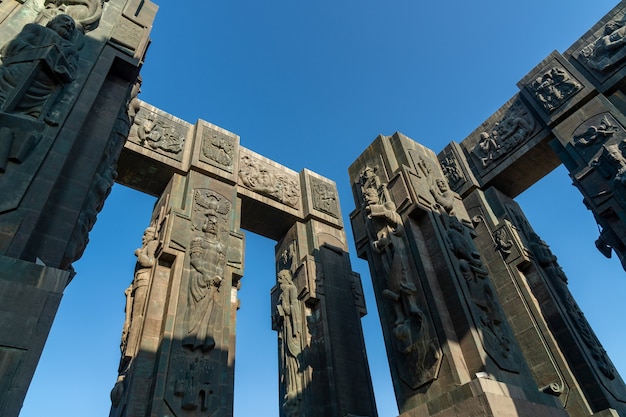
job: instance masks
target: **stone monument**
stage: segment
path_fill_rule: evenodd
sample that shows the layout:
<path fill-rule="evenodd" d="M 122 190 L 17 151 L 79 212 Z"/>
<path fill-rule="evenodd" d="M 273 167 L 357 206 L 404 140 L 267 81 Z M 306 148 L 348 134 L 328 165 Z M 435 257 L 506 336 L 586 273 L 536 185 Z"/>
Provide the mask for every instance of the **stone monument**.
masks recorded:
<path fill-rule="evenodd" d="M 137 251 L 135 276 L 129 277 L 117 379 L 112 381 L 110 417 L 232 416 L 238 291 L 244 283 L 244 229 L 275 240 L 276 284 L 270 294 L 272 327 L 277 333 L 281 416 L 377 417 L 360 321 L 367 312 L 359 275 L 352 271 L 335 182 L 308 170 L 294 171 L 241 146 L 239 136 L 200 119 L 193 125 L 138 99 L 141 68 L 157 6 L 148 0 L 5 0 L 0 5 L 0 246 L 0 415 L 17 417 L 64 289 L 75 275 L 71 264 L 83 254 L 91 230 L 114 181 L 158 198 Z M 520 91 L 463 141 L 450 144 L 438 155 L 403 135 L 379 136 L 348 169 L 357 208 L 350 214 L 358 255 L 369 262 L 398 404 L 402 417 L 475 415 L 480 416 L 626 416 L 626 387 L 567 288 L 568 280 L 547 243 L 534 230 L 513 198 L 563 162 L 601 228 L 595 247 L 608 257 L 615 254 L 626 266 L 626 122 L 623 80 L 626 73 L 626 2 L 622 2 L 563 54 L 553 52 L 517 84 Z"/>

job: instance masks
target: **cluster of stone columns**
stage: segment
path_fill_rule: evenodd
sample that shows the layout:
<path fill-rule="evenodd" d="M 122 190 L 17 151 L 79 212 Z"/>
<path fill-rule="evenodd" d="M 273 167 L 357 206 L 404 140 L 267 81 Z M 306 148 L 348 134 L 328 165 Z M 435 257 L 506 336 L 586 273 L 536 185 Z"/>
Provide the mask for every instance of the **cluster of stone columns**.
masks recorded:
<path fill-rule="evenodd" d="M 280 416 L 377 416 L 360 321 L 366 310 L 359 274 L 352 272 L 335 182 L 305 169 L 297 173 L 241 146 L 237 135 L 202 120 L 192 125 L 137 99 L 140 69 L 157 6 L 144 0 L 22 1 L 0 2 L 0 42 L 5 45 L 0 75 L 0 350 L 0 415 L 17 416 L 65 286 L 73 277 L 72 263 L 81 256 L 98 213 L 114 181 L 160 198 L 149 218 L 126 294 L 126 311 L 117 381 L 112 381 L 110 417 L 232 416 L 238 291 L 244 281 L 244 229 L 275 240 L 276 284 L 272 290 L 271 324 L 278 336 Z M 348 169 L 357 208 L 350 215 L 358 256 L 368 260 L 399 409 L 403 417 L 474 415 L 565 416 L 626 415 L 626 387 L 568 290 L 567 279 L 549 247 L 534 230 L 513 198 L 562 162 L 602 229 L 595 246 L 605 255 L 626 259 L 626 102 L 624 98 L 626 5 L 622 2 L 562 55 L 555 51 L 519 82 L 520 91 L 463 141 L 450 144 L 438 155 L 403 135 L 379 136 Z"/>

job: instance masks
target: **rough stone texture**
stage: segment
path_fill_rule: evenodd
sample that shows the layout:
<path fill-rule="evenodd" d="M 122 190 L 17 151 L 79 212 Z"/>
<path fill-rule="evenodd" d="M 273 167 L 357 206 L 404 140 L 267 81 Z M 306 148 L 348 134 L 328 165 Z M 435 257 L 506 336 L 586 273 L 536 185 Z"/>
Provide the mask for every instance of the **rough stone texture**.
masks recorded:
<path fill-rule="evenodd" d="M 63 291 L 69 279 L 69 272 L 7 257 L 0 255 L 0 328 L 0 415 L 10 417 L 18 417 L 21 407 L 61 299 Z"/>
<path fill-rule="evenodd" d="M 401 414 L 400 417 L 426 417 L 430 416 L 437 417 L 475 416 L 496 417 L 536 416 L 555 417 L 568 415 L 564 410 L 533 402 L 522 389 L 488 379 L 480 378 L 453 389 L 433 402 Z"/>

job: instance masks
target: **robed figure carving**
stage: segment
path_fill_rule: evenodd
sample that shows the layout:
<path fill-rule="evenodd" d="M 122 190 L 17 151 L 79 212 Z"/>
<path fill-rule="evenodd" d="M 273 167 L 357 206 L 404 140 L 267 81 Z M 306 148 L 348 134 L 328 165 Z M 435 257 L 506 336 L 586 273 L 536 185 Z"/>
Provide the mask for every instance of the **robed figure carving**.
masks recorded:
<path fill-rule="evenodd" d="M 417 290 L 409 275 L 408 256 L 406 245 L 403 238 L 404 230 L 402 219 L 396 211 L 396 207 L 390 196 L 385 184 L 381 183 L 373 168 L 367 167 L 363 172 L 361 179 L 363 197 L 365 201 L 365 209 L 370 225 L 369 231 L 372 245 L 374 249 L 380 256 L 388 287 L 383 291 L 383 295 L 392 301 L 394 307 L 396 332 L 402 332 L 401 326 L 412 316 L 420 318 L 422 314 L 415 297 Z"/>
<path fill-rule="evenodd" d="M 195 237 L 191 242 L 189 252 L 191 271 L 188 289 L 188 307 L 186 315 L 186 331 L 182 344 L 191 350 L 200 349 L 203 353 L 212 350 L 216 343 L 211 331 L 216 325 L 218 315 L 216 311 L 226 264 L 226 246 L 219 238 L 220 212 L 223 208 L 215 195 L 209 195 L 205 197 L 198 193 L 196 193 L 196 202 L 205 207 L 205 218 L 201 227 L 202 235 Z"/>
<path fill-rule="evenodd" d="M 156 235 L 156 228 L 151 226 L 145 229 L 142 239 L 142 246 L 134 251 L 137 261 L 133 282 L 125 291 L 126 300 L 125 313 L 125 319 L 120 346 L 122 357 L 118 371 L 117 381 L 111 393 L 112 406 L 117 407 L 124 391 L 124 381 L 130 368 L 132 359 L 136 354 L 138 348 L 148 290 L 153 269 L 156 262 L 156 253 L 159 242 Z"/>
<path fill-rule="evenodd" d="M 58 111 L 53 108 L 53 94 L 58 88 L 75 80 L 78 58 L 78 52 L 71 41 L 75 31 L 75 22 L 70 16 L 62 14 L 53 18 L 45 27 L 37 24 L 27 24 L 18 35 L 1 49 L 2 59 L 3 64 L 0 68 L 0 109 L 5 112 L 22 114 L 37 119 L 43 117 L 48 124 L 57 124 L 59 115 Z"/>
<path fill-rule="evenodd" d="M 430 319 L 420 306 L 418 300 L 418 292 L 416 284 L 417 275 L 410 265 L 410 255 L 405 238 L 404 224 L 386 185 L 379 179 L 375 168 L 367 166 L 362 170 L 359 181 L 364 202 L 364 209 L 367 219 L 367 231 L 374 254 L 378 258 L 381 272 L 387 287 L 382 289 L 382 296 L 393 305 L 393 322 L 391 331 L 396 349 L 400 354 L 400 362 L 398 369 L 401 378 L 410 386 L 415 389 L 432 379 L 436 375 L 440 356 L 439 349 L 436 339 L 430 328 Z"/>
<path fill-rule="evenodd" d="M 278 286 L 280 291 L 276 307 L 275 318 L 277 323 L 282 364 L 281 362 L 282 379 L 285 389 L 285 393 L 282 406 L 287 416 L 298 416 L 302 415 L 299 411 L 302 400 L 303 384 L 303 373 L 302 368 L 303 314 L 301 302 L 298 298 L 298 290 L 293 282 L 291 271 L 284 269 L 277 273 Z"/>

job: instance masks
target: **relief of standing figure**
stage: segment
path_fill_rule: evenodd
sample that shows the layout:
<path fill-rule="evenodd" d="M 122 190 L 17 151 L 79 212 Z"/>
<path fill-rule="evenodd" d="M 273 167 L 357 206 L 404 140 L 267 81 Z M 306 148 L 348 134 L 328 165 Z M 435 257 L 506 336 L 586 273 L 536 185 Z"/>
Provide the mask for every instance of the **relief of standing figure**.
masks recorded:
<path fill-rule="evenodd" d="M 215 209 L 209 208 L 206 214 L 206 218 L 202 226 L 203 235 L 193 239 L 190 245 L 190 264 L 192 268 L 189 281 L 188 308 L 186 315 L 187 332 L 183 339 L 183 345 L 193 351 L 199 347 L 203 353 L 212 350 L 216 343 L 211 333 L 218 321 L 216 312 L 221 285 L 224 278 L 224 270 L 226 262 L 226 246 L 218 238 L 218 219 Z"/>
<path fill-rule="evenodd" d="M 407 263 L 408 252 L 403 238 L 404 234 L 404 227 L 401 217 L 396 211 L 396 207 L 389 195 L 386 185 L 382 184 L 372 168 L 366 167 L 361 176 L 362 191 L 365 202 L 365 209 L 370 226 L 368 230 L 373 248 L 380 256 L 387 283 L 387 288 L 383 290 L 383 295 L 393 302 L 395 314 L 395 325 L 400 326 L 411 316 L 421 317 L 422 313 L 417 304 L 416 296 L 417 290 L 409 275 L 409 267 Z"/>
<path fill-rule="evenodd" d="M 282 376 L 285 389 L 283 408 L 288 416 L 299 416 L 300 403 L 302 399 L 303 385 L 303 376 L 301 359 L 302 355 L 302 332 L 303 318 L 301 302 L 298 298 L 297 288 L 293 282 L 291 272 L 285 269 L 278 272 L 277 277 L 280 293 L 276 307 L 276 317 L 279 329 L 279 341 L 281 349 L 283 363 L 281 364 Z"/>

